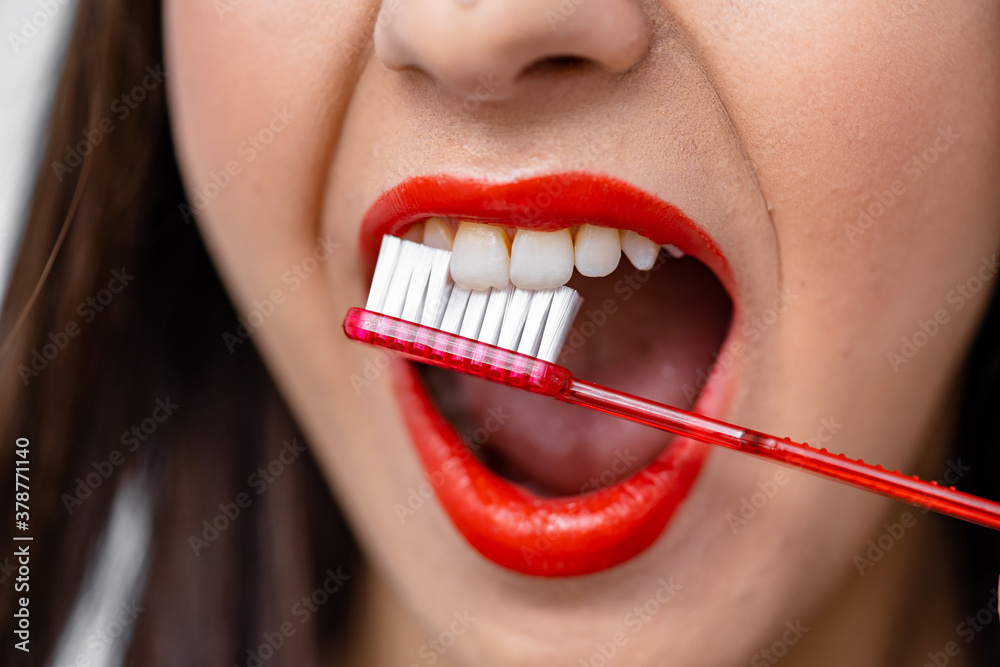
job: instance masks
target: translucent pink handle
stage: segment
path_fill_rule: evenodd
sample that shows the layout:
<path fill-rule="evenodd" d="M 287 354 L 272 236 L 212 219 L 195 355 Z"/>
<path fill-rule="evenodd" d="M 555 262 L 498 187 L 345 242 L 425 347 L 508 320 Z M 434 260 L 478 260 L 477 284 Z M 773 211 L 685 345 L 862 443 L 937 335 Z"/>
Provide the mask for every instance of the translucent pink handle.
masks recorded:
<path fill-rule="evenodd" d="M 542 394 L 703 442 L 730 448 L 801 469 L 944 514 L 1000 530 L 1000 504 L 914 477 L 910 477 L 837 454 L 743 428 L 574 378 L 567 369 L 552 363 L 445 332 L 358 308 L 351 308 L 345 320 L 344 331 L 354 340 L 393 350 L 417 361 L 473 375 L 506 385 Z"/>
<path fill-rule="evenodd" d="M 573 378 L 569 371 L 559 366 L 525 355 L 425 326 L 358 308 L 348 310 L 344 325 L 345 332 L 350 339 L 393 350 L 418 361 L 440 367 L 458 371 L 513 387 L 551 396 L 558 397 L 567 389 Z"/>
<path fill-rule="evenodd" d="M 821 449 L 764 434 L 579 380 L 572 379 L 564 400 L 704 442 L 730 448 L 801 469 L 863 489 L 991 528 L 1000 530 L 1000 504 L 947 487 L 921 480 L 916 476 L 908 477 L 897 471 L 891 471 Z"/>

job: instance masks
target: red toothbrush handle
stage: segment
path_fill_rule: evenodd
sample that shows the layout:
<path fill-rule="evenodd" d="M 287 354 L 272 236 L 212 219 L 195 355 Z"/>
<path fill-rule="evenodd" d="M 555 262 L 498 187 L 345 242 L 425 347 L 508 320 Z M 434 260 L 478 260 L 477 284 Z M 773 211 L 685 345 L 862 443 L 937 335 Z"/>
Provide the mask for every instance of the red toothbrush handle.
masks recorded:
<path fill-rule="evenodd" d="M 991 528 L 1000 530 L 1000 504 L 947 487 L 908 476 L 838 454 L 746 429 L 580 380 L 573 379 L 560 399 L 704 442 L 730 448 L 801 469 L 899 500 Z"/>
<path fill-rule="evenodd" d="M 1000 504 L 914 477 L 910 477 L 837 454 L 750 430 L 574 378 L 566 368 L 539 359 L 417 324 L 357 308 L 351 308 L 344 322 L 345 333 L 354 340 L 393 350 L 418 361 L 469 374 L 573 403 L 706 443 L 718 445 L 798 468 L 857 487 L 991 528 L 1000 530 Z"/>

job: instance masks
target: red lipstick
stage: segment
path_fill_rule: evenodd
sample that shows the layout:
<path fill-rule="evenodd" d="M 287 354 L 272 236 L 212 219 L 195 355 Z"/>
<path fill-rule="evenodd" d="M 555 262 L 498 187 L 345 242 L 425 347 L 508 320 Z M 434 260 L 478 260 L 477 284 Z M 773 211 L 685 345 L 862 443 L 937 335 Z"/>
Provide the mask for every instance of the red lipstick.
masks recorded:
<path fill-rule="evenodd" d="M 585 223 L 635 231 L 658 244 L 670 244 L 709 266 L 729 291 L 733 288 L 730 268 L 722 252 L 708 234 L 672 205 L 625 182 L 611 177 L 583 172 L 566 172 L 502 183 L 437 175 L 412 178 L 383 193 L 371 206 L 363 219 L 360 240 L 362 255 L 373 262 L 383 234 L 401 236 L 411 225 L 428 217 L 439 216 L 510 227 L 550 231 Z"/>
<path fill-rule="evenodd" d="M 696 480 L 707 453 L 707 445 L 677 436 L 654 462 L 628 479 L 587 495 L 545 499 L 495 474 L 477 459 L 432 404 L 413 367 L 407 363 L 393 363 L 397 398 L 424 470 L 448 516 L 467 541 L 485 557 L 509 569 L 535 576 L 575 576 L 597 572 L 623 563 L 646 549 L 659 537 Z M 520 228 L 554 230 L 586 223 L 636 231 L 659 244 L 671 244 L 710 267 L 731 294 L 733 285 L 728 262 L 708 235 L 673 206 L 618 179 L 589 173 L 568 172 L 503 183 L 441 176 L 413 177 L 379 196 L 363 219 L 360 242 L 363 255 L 372 265 L 383 234 L 402 235 L 411 225 L 433 215 Z M 699 396 L 696 412 L 718 411 L 722 406 L 711 385 Z"/>

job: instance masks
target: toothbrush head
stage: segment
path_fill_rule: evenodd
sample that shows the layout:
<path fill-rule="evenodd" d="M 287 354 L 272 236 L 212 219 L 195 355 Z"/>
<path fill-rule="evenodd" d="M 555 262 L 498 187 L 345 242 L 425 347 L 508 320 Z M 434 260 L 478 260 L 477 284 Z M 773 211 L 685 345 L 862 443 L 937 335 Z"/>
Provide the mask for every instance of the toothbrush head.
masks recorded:
<path fill-rule="evenodd" d="M 582 300 L 576 291 L 565 286 L 553 289 L 526 290 L 510 286 L 482 291 L 467 290 L 453 283 L 450 276 L 450 252 L 386 235 L 380 248 L 366 310 L 549 362 L 556 361 Z"/>

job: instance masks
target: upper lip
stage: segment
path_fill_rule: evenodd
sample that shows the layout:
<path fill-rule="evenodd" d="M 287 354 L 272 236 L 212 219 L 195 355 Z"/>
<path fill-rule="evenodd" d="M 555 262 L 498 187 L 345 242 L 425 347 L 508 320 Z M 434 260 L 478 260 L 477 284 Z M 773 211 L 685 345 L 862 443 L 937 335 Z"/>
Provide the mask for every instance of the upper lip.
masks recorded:
<path fill-rule="evenodd" d="M 441 216 L 509 227 L 548 231 L 589 223 L 637 232 L 659 244 L 671 244 L 710 267 L 732 296 L 735 288 L 729 263 L 716 241 L 675 207 L 620 179 L 586 172 L 561 172 L 505 182 L 496 182 L 438 174 L 411 178 L 382 193 L 369 208 L 362 221 L 360 240 L 362 256 L 373 263 L 383 234 L 401 236 L 413 224 L 432 216 Z"/>
<path fill-rule="evenodd" d="M 709 446 L 679 437 L 639 474 L 583 497 L 541 498 L 502 479 L 469 454 L 468 448 L 438 413 L 408 364 L 394 365 L 399 404 L 428 478 L 453 524 L 479 552 L 501 565 L 526 574 L 553 576 L 581 575 L 599 571 L 629 560 L 654 542 L 695 482 Z M 619 179 L 586 172 L 565 172 L 503 182 L 438 175 L 411 178 L 382 193 L 364 215 L 359 239 L 362 255 L 372 268 L 383 234 L 402 235 L 411 225 L 434 215 L 519 228 L 554 230 L 585 223 L 636 231 L 659 244 L 672 244 L 710 267 L 732 298 L 735 286 L 729 263 L 717 243 L 701 228 L 673 206 Z M 726 370 L 713 375 L 696 402 L 695 411 L 719 417 L 729 397 L 714 388 L 728 381 Z"/>

